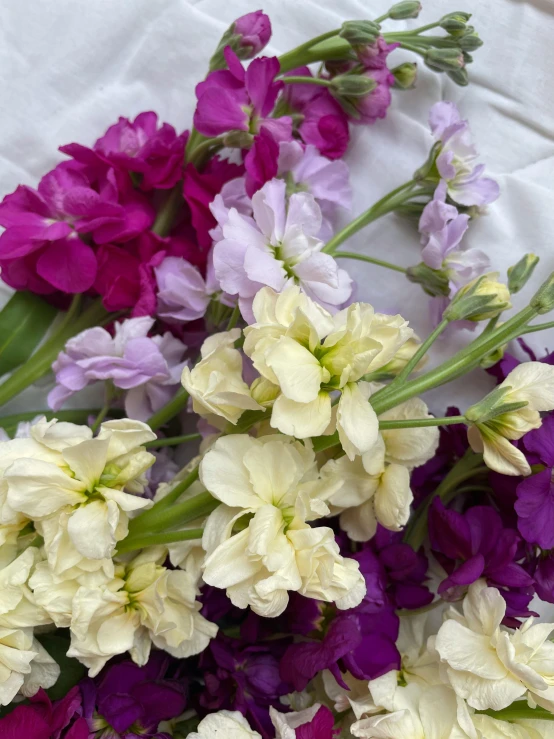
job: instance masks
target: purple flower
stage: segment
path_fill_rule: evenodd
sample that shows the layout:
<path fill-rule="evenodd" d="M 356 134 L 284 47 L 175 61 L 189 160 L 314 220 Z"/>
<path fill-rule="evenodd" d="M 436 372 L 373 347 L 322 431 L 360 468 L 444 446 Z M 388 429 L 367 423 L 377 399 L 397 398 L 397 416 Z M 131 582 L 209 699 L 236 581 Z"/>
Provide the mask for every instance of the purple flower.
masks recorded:
<path fill-rule="evenodd" d="M 157 314 L 166 321 L 180 323 L 193 321 L 203 317 L 214 294 L 219 291 L 219 284 L 215 278 L 212 259 L 209 259 L 207 274 L 205 279 L 197 268 L 182 258 L 176 257 L 168 257 L 154 270 L 158 288 L 157 301 Z"/>
<path fill-rule="evenodd" d="M 50 294 L 57 290 L 67 293 L 80 293 L 89 290 L 95 281 L 97 269 L 97 258 L 93 247 L 81 240 L 80 235 L 86 235 L 97 244 L 128 241 L 149 228 L 154 218 L 154 211 L 142 195 L 134 190 L 128 176 L 125 181 L 118 177 L 115 171 L 105 166 L 102 172 L 94 173 L 85 166 L 75 162 L 63 162 L 43 177 L 36 191 L 26 186 L 19 186 L 14 193 L 6 196 L 0 205 L 0 224 L 6 228 L 0 239 L 0 265 L 3 280 L 16 289 L 26 289 L 43 294 Z"/>
<path fill-rule="evenodd" d="M 437 270 L 441 269 L 447 256 L 459 247 L 462 238 L 468 227 L 469 218 L 468 214 L 460 214 L 455 206 L 446 203 L 446 182 L 441 181 L 435 191 L 433 198 L 424 208 L 419 222 L 419 230 L 421 234 L 422 254 L 423 261 L 430 267 Z"/>
<path fill-rule="evenodd" d="M 248 216 L 252 216 L 252 202 L 246 191 L 245 182 L 245 177 L 238 177 L 224 184 L 209 206 L 212 213 L 217 222 L 217 226 L 209 232 L 214 242 L 220 241 L 223 237 L 222 226 L 227 223 L 229 215 L 229 211 L 233 208 L 243 215 Z"/>
<path fill-rule="evenodd" d="M 395 77 L 386 66 L 379 68 L 373 68 L 366 70 L 365 75 L 375 82 L 376 86 L 373 90 L 363 97 L 354 99 L 350 101 L 353 105 L 358 115 L 350 117 L 351 122 L 355 124 L 371 124 L 376 122 L 376 120 L 385 118 L 392 99 L 390 89 L 395 82 Z"/>
<path fill-rule="evenodd" d="M 126 118 L 120 117 L 117 123 L 110 127 L 103 136 L 96 141 L 93 149 L 111 166 L 142 175 L 140 182 L 141 189 L 146 190 L 171 188 L 181 179 L 186 139 L 188 134 L 177 135 L 174 128 L 165 122 L 158 129 L 158 115 L 153 112 L 145 112 L 138 115 L 133 122 Z M 66 149 L 67 154 L 72 150 Z"/>
<path fill-rule="evenodd" d="M 264 739 L 274 736 L 268 710 L 269 706 L 282 707 L 279 698 L 291 691 L 291 686 L 282 679 L 279 673 L 279 658 L 283 652 L 282 642 L 274 641 L 269 643 L 249 645 L 237 640 L 226 637 L 220 634 L 210 644 L 200 657 L 200 667 L 203 673 L 205 688 L 200 697 L 200 703 L 204 708 L 212 710 L 226 709 L 239 711 L 245 715 L 253 728 L 261 733 Z"/>
<path fill-rule="evenodd" d="M 81 695 L 78 687 L 73 687 L 64 698 L 52 704 L 45 691 L 41 689 L 36 695 L 30 698 L 28 704 L 15 707 L 13 711 L 0 720 L 0 736 L 4 739 L 63 739 L 89 739 L 89 729 L 87 721 L 82 717 L 83 713 Z"/>
<path fill-rule="evenodd" d="M 554 548 L 554 485 L 553 481 L 554 455 L 554 415 L 551 414 L 544 419 L 541 427 L 533 430 L 526 435 L 523 443 L 526 450 L 537 457 L 540 462 L 547 466 L 544 470 L 524 479 L 517 487 L 517 501 L 514 506 L 518 517 L 518 529 L 527 542 L 538 545 L 541 549 L 546 550 Z"/>
<path fill-rule="evenodd" d="M 356 49 L 356 53 L 360 62 L 361 62 L 366 70 L 374 69 L 384 69 L 387 65 L 387 60 L 388 56 L 392 51 L 400 46 L 400 43 L 388 44 L 383 36 L 379 36 L 374 43 L 363 46 Z"/>
<path fill-rule="evenodd" d="M 240 36 L 239 45 L 241 53 L 241 58 L 248 59 L 253 57 L 260 53 L 267 44 L 271 36 L 271 25 L 269 17 L 260 10 L 243 15 L 233 23 L 233 34 Z"/>
<path fill-rule="evenodd" d="M 485 578 L 489 586 L 498 588 L 507 601 L 507 617 L 529 616 L 527 606 L 533 594 L 533 578 L 518 562 L 522 557 L 520 538 L 515 530 L 504 527 L 500 516 L 491 506 L 474 506 L 462 514 L 445 507 L 438 496 L 433 501 L 429 511 L 428 523 L 431 546 L 434 555 L 448 575 L 439 585 L 438 593 L 447 600 L 459 600 L 464 594 L 468 586 L 480 578 Z M 513 610 L 513 606 L 521 607 L 517 595 L 524 596 L 523 612 Z M 515 593 L 517 601 L 510 601 L 511 592 Z"/>
<path fill-rule="evenodd" d="M 119 663 L 107 667 L 96 681 L 88 680 L 83 684 L 83 691 L 95 708 L 93 724 L 97 729 L 111 727 L 120 739 L 134 739 L 138 736 L 148 739 L 165 739 L 167 734 L 158 732 L 158 726 L 163 721 L 178 717 L 185 709 L 187 682 L 181 677 L 172 680 L 167 677 L 169 667 L 171 663 L 169 657 L 161 652 L 154 652 L 146 665 L 141 667 L 129 661 Z"/>
<path fill-rule="evenodd" d="M 214 246 L 215 274 L 225 292 L 239 296 L 241 311 L 246 320 L 252 320 L 251 305 L 254 296 L 262 286 L 268 285 L 278 292 L 290 284 L 299 284 L 310 297 L 329 309 L 342 305 L 351 296 L 352 282 L 346 271 L 339 269 L 333 257 L 321 252 L 324 243 L 317 238 L 322 222 L 321 211 L 312 195 L 305 193 L 295 193 L 287 200 L 285 182 L 277 179 L 269 182 L 253 196 L 253 218 L 245 217 L 232 208 L 222 228 L 224 238 Z"/>
<path fill-rule="evenodd" d="M 333 713 L 325 706 L 321 705 L 318 709 L 311 721 L 303 724 L 296 728 L 296 739 L 333 739 L 333 737 L 338 736 L 339 732 L 332 731 L 335 721 Z"/>
<path fill-rule="evenodd" d="M 116 324 L 114 338 L 103 328 L 97 327 L 86 330 L 69 340 L 53 365 L 57 384 L 48 396 L 48 403 L 53 410 L 58 410 L 69 397 L 93 382 L 110 380 L 116 388 L 126 390 L 125 409 L 128 416 L 143 421 L 170 400 L 180 380 L 180 376 L 185 363 L 182 359 L 186 346 L 168 332 L 162 336 L 147 337 L 154 321 L 151 317 L 133 318 Z"/>
<path fill-rule="evenodd" d="M 283 104 L 292 112 L 301 114 L 302 119 L 298 128 L 298 132 L 304 143 L 314 145 L 320 153 L 330 159 L 337 159 L 343 156 L 348 146 L 349 140 L 348 117 L 340 105 L 332 96 L 328 90 L 313 84 L 296 84 L 286 84 L 283 94 Z M 301 67 L 286 74 L 293 76 L 313 76 L 308 67 Z"/>
<path fill-rule="evenodd" d="M 482 177 L 485 167 L 482 163 L 476 166 L 477 152 L 472 142 L 468 121 L 462 120 L 456 105 L 451 102 L 441 101 L 432 106 L 429 117 L 429 123 L 433 134 L 440 145 L 439 152 L 436 159 L 436 165 L 439 175 L 447 184 L 448 195 L 456 202 L 466 206 L 484 206 L 496 200 L 499 194 L 498 184 L 490 178 Z"/>
<path fill-rule="evenodd" d="M 550 603 L 554 603 L 554 557 L 551 552 L 549 555 L 543 555 L 538 558 L 536 568 L 533 574 L 535 581 L 535 588 L 537 596 L 542 600 Z"/>
<path fill-rule="evenodd" d="M 235 53 L 228 46 L 224 53 L 229 69 L 211 72 L 205 80 L 197 85 L 196 92 L 198 101 L 194 117 L 194 127 L 205 136 L 218 136 L 229 131 L 236 130 L 250 131 L 253 124 L 257 133 L 264 126 L 276 140 L 290 139 L 292 134 L 292 122 L 290 118 L 269 118 L 284 82 L 274 80 L 280 69 L 277 57 L 262 57 L 254 59 L 246 71 Z"/>

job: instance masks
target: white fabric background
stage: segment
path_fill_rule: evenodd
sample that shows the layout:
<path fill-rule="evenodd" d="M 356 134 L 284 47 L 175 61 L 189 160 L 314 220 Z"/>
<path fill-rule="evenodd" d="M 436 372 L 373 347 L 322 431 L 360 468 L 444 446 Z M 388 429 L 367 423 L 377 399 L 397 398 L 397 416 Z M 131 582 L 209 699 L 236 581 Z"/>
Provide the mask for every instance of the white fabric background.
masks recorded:
<path fill-rule="evenodd" d="M 224 30 L 234 18 L 261 5 L 257 0 L 80 0 L 4 0 L 0 4 L 0 95 L 3 111 L 0 121 L 0 196 L 12 191 L 19 182 L 34 186 L 42 174 L 60 159 L 57 146 L 74 140 L 90 145 L 119 115 L 132 116 L 151 108 L 180 130 L 189 126 L 195 103 L 194 84 L 203 77 L 210 54 Z M 420 20 L 390 24 L 398 29 L 431 21 L 446 12 L 461 9 L 474 13 L 473 21 L 485 42 L 470 69 L 471 85 L 462 89 L 422 66 L 416 91 L 395 92 L 388 118 L 374 125 L 354 128 L 349 156 L 354 190 L 353 216 L 408 178 L 426 157 L 431 141 L 427 126 L 427 110 L 437 99 L 454 99 L 470 121 L 484 161 L 501 186 L 501 198 L 490 209 L 490 215 L 471 226 L 467 242 L 488 252 L 494 268 L 503 272 L 529 250 L 541 255 L 540 276 L 554 269 L 552 238 L 554 230 L 554 136 L 552 126 L 554 95 L 551 72 L 554 67 L 554 2 L 550 0 L 425 0 Z M 387 0 L 266 0 L 262 7 L 272 18 L 274 33 L 268 53 L 280 53 L 347 20 L 378 16 L 391 4 Z M 401 275 L 357 262 L 348 263 L 359 283 L 359 297 L 373 303 L 380 310 L 402 312 L 422 335 L 427 331 L 427 301 L 419 287 L 408 283 Z M 412 225 L 390 216 L 370 226 L 347 245 L 407 266 L 419 261 L 418 238 Z M 432 410 L 441 414 L 446 404 L 455 402 L 462 407 L 480 394 L 490 380 L 482 372 L 430 395 Z M 38 387 L 12 402 L 5 411 L 44 407 L 44 388 Z M 532 335 L 531 341 L 536 347 L 554 346 L 554 331 L 546 335 Z M 435 360 L 452 348 L 444 342 L 435 351 Z M 469 336 L 464 331 L 453 340 L 464 343 Z M 0 304 L 10 292 L 1 285 Z M 392 59 L 412 58 L 401 50 Z M 82 397 L 74 402 L 82 407 Z"/>

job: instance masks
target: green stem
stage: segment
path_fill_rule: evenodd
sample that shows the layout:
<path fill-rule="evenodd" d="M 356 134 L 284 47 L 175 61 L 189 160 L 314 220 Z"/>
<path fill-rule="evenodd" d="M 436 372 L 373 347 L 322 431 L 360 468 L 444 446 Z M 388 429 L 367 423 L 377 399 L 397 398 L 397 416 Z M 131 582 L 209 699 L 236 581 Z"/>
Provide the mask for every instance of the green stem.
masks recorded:
<path fill-rule="evenodd" d="M 112 317 L 103 307 L 101 301 L 97 300 L 93 302 L 83 314 L 76 318 L 73 315 L 69 321 L 64 320 L 59 328 L 50 339 L 37 350 L 26 363 L 19 368 L 6 380 L 0 386 L 0 407 L 9 401 L 50 371 L 52 365 L 70 338 L 88 328 L 107 323 Z"/>
<path fill-rule="evenodd" d="M 107 381 L 105 384 L 105 401 L 103 406 L 97 416 L 91 427 L 93 434 L 97 431 L 100 425 L 107 415 L 110 410 L 110 407 L 115 394 L 114 391 L 115 389 L 111 381 Z"/>
<path fill-rule="evenodd" d="M 197 440 L 202 438 L 200 433 L 193 433 L 184 435 L 153 440 L 142 445 L 146 448 L 158 448 L 170 446 L 174 446 L 191 441 Z"/>
<path fill-rule="evenodd" d="M 519 720 L 541 720 L 554 721 L 554 714 L 546 709 L 539 706 L 535 708 L 531 708 L 526 701 L 517 701 L 507 708 L 496 711 L 489 709 L 475 712 L 478 714 L 483 714 L 502 721 L 507 721 L 511 722 Z"/>
<path fill-rule="evenodd" d="M 223 147 L 223 137 L 215 137 L 213 138 L 208 138 L 198 144 L 191 154 L 189 161 L 196 169 L 200 169 L 204 164 L 210 155 L 214 153 Z"/>
<path fill-rule="evenodd" d="M 203 534 L 203 528 L 182 531 L 153 534 L 146 534 L 142 536 L 128 537 L 121 542 L 117 548 L 117 553 L 119 554 L 144 548 L 150 546 L 164 545 L 189 540 L 201 539 Z"/>
<path fill-rule="evenodd" d="M 325 246 L 322 251 L 326 253 L 332 254 L 336 251 L 338 246 L 363 228 L 383 215 L 392 211 L 396 207 L 413 195 L 413 191 L 417 184 L 414 180 L 410 180 L 386 195 L 367 210 L 351 222 L 335 235 Z"/>
<path fill-rule="evenodd" d="M 408 428 L 428 427 L 437 426 L 443 426 L 466 423 L 465 416 L 459 416 L 439 417 L 416 419 L 394 420 L 379 420 L 379 430 L 388 430 Z"/>
<path fill-rule="evenodd" d="M 173 398 L 164 406 L 150 417 L 147 422 L 152 429 L 152 430 L 156 430 L 165 424 L 183 410 L 187 403 L 189 396 L 187 392 L 184 388 L 180 388 Z"/>
<path fill-rule="evenodd" d="M 347 258 L 366 262 L 374 264 L 388 269 L 397 271 L 406 274 L 406 269 L 395 264 L 359 253 L 340 251 L 333 254 L 334 258 Z"/>
<path fill-rule="evenodd" d="M 240 308 L 237 302 L 230 317 L 226 330 L 231 331 L 236 325 L 240 316 Z"/>
<path fill-rule="evenodd" d="M 443 319 L 422 344 L 393 381 L 390 386 L 399 385 L 405 381 L 424 356 L 426 355 L 429 349 L 436 340 L 443 332 L 447 327 L 449 322 Z"/>
<path fill-rule="evenodd" d="M 139 527 L 133 525 L 147 514 L 143 514 L 132 521 L 129 527 L 129 535 L 133 537 L 151 532 L 158 532 L 170 528 L 176 528 L 208 515 L 219 505 L 219 501 L 215 499 L 207 492 L 203 492 L 179 504 L 173 505 L 168 510 L 160 511 L 155 520 L 146 522 Z"/>
<path fill-rule="evenodd" d="M 198 479 L 199 473 L 199 468 L 197 465 L 182 481 L 178 482 L 168 494 L 163 498 L 156 502 L 152 508 L 144 512 L 131 521 L 129 525 L 129 532 L 134 534 L 140 532 L 156 528 L 158 520 L 166 518 L 166 513 L 186 490 Z"/>
<path fill-rule="evenodd" d="M 383 36 L 387 42 L 389 38 L 397 36 L 416 36 L 428 30 L 431 30 L 440 26 L 440 22 L 434 22 L 411 30 L 398 32 L 394 32 L 384 33 Z"/>
<path fill-rule="evenodd" d="M 554 328 L 554 321 L 550 322 L 539 324 L 532 326 L 527 326 L 521 335 L 523 335 L 549 329 Z"/>
<path fill-rule="evenodd" d="M 280 69 L 281 75 L 292 69 L 303 66 L 312 61 L 310 53 L 314 46 L 316 46 L 330 39 L 338 36 L 340 29 L 336 29 L 320 35 L 302 44 L 290 51 L 284 54 L 279 57 Z"/>
<path fill-rule="evenodd" d="M 164 237 L 168 235 L 175 222 L 176 217 L 184 202 L 182 192 L 183 184 L 180 180 L 169 193 L 165 203 L 158 213 L 151 230 L 158 235 Z"/>
<path fill-rule="evenodd" d="M 327 87 L 333 87 L 332 81 L 317 77 L 299 76 L 285 76 L 282 81 L 288 84 L 312 84 Z"/>

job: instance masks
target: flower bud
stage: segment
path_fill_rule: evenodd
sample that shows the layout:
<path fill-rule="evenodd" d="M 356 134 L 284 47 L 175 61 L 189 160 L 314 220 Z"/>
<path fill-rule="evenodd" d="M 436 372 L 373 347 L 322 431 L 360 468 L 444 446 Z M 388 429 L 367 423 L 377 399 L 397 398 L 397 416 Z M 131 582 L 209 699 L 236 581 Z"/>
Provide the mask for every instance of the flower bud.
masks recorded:
<path fill-rule="evenodd" d="M 448 20 L 452 20 L 460 22 L 466 24 L 471 18 L 471 14 L 463 11 L 456 11 L 447 14 L 442 17 L 441 21 L 444 22 Z"/>
<path fill-rule="evenodd" d="M 514 294 L 520 291 L 527 283 L 539 261 L 539 257 L 531 253 L 525 255 L 518 263 L 508 268 L 508 287 L 511 294 Z"/>
<path fill-rule="evenodd" d="M 269 17 L 260 10 L 246 14 L 237 19 L 224 33 L 210 61 L 210 71 L 226 68 L 226 62 L 222 52 L 228 46 L 236 53 L 239 59 L 246 60 L 253 58 L 266 46 L 271 36 L 271 25 Z"/>
<path fill-rule="evenodd" d="M 480 321 L 489 319 L 498 315 L 504 310 L 511 307 L 509 290 L 506 285 L 498 281 L 498 273 L 493 272 L 483 275 L 467 284 L 458 291 L 444 313 L 444 318 L 449 321 L 462 320 Z"/>
<path fill-rule="evenodd" d="M 478 34 L 470 27 L 468 27 L 468 32 L 470 28 L 471 28 L 470 32 L 463 35 L 457 39 L 457 41 L 461 49 L 466 52 L 471 52 L 476 50 L 483 45 L 483 41 L 479 38 Z"/>
<path fill-rule="evenodd" d="M 422 8 L 421 4 L 416 0 L 404 0 L 393 5 L 389 11 L 388 16 L 391 20 L 400 20 L 414 18 L 418 17 Z"/>
<path fill-rule="evenodd" d="M 536 310 L 538 314 L 544 314 L 550 312 L 554 307 L 554 273 L 552 273 L 539 289 L 530 302 L 530 306 Z"/>
<path fill-rule="evenodd" d="M 414 88 L 415 86 L 417 75 L 417 64 L 414 62 L 406 62 L 392 69 L 391 72 L 395 78 L 395 82 L 394 87 L 398 89 L 405 90 Z"/>
<path fill-rule="evenodd" d="M 456 84 L 464 87 L 469 84 L 469 77 L 466 69 L 463 68 L 458 70 L 451 70 L 446 72 L 447 76 Z"/>
<path fill-rule="evenodd" d="M 448 32 L 451 36 L 456 37 L 462 35 L 465 31 L 467 27 L 465 22 L 461 20 L 454 18 L 445 17 L 440 23 L 440 27 Z"/>
<path fill-rule="evenodd" d="M 223 137 L 223 146 L 229 148 L 249 149 L 252 145 L 254 139 L 253 135 L 246 131 L 236 130 L 228 133 Z"/>
<path fill-rule="evenodd" d="M 364 46 L 375 43 L 380 34 L 380 25 L 368 20 L 360 21 L 347 21 L 343 23 L 339 35 L 340 37 L 345 39 L 353 47 Z"/>
<path fill-rule="evenodd" d="M 447 71 L 460 69 L 465 66 L 465 62 L 463 54 L 459 49 L 453 48 L 431 48 L 426 51 L 424 58 L 426 64 L 431 68 L 438 71 Z"/>
<path fill-rule="evenodd" d="M 422 262 L 421 263 L 407 269 L 407 276 L 410 281 L 421 285 L 424 291 L 429 295 L 434 297 L 443 296 L 448 296 L 450 291 L 448 276 L 443 271 L 433 269 Z"/>
<path fill-rule="evenodd" d="M 375 80 L 365 75 L 354 74 L 338 75 L 333 79 L 331 88 L 334 94 L 339 97 L 356 98 L 363 98 L 376 88 L 377 84 Z"/>
<path fill-rule="evenodd" d="M 258 377 L 252 384 L 250 388 L 251 396 L 256 402 L 265 407 L 271 406 L 281 392 L 279 386 L 262 377 Z"/>

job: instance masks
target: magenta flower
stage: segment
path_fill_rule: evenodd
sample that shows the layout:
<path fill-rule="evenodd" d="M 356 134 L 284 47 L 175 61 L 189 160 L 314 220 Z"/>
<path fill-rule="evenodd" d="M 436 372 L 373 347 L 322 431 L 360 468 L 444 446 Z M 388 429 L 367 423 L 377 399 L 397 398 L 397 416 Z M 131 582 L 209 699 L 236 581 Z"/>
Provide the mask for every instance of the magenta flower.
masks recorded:
<path fill-rule="evenodd" d="M 448 195 L 456 202 L 466 206 L 484 206 L 496 200 L 499 194 L 498 184 L 491 178 L 483 177 L 485 165 L 476 163 L 477 153 L 472 141 L 468 121 L 462 120 L 456 105 L 451 102 L 441 101 L 432 106 L 429 116 L 429 122 L 433 135 L 440 144 L 436 165 L 439 175 L 447 184 Z"/>
<path fill-rule="evenodd" d="M 28 704 L 18 706 L 5 717 L 0 720 L 0 736 L 5 739 L 89 739 L 90 735 L 87 721 L 82 717 L 83 711 L 81 694 L 78 687 L 73 687 L 63 699 L 52 704 L 45 691 L 41 689 L 36 695 L 30 698 Z"/>
<path fill-rule="evenodd" d="M 312 84 L 295 84 L 286 84 L 283 94 L 283 99 L 289 110 L 302 115 L 302 120 L 298 128 L 298 132 L 305 144 L 313 144 L 320 153 L 330 159 L 337 159 L 343 156 L 349 143 L 348 117 L 340 105 L 332 96 L 328 90 Z M 308 67 L 301 67 L 286 74 L 296 76 L 313 76 Z"/>
<path fill-rule="evenodd" d="M 133 122 L 126 118 L 120 117 L 117 123 L 110 127 L 103 136 L 96 141 L 94 149 L 110 166 L 141 175 L 140 186 L 143 190 L 171 188 L 181 179 L 185 145 L 188 133 L 177 135 L 175 129 L 165 122 L 158 129 L 158 115 L 153 112 L 145 112 L 138 115 Z M 66 153 L 71 153 L 70 146 L 65 148 Z"/>
<path fill-rule="evenodd" d="M 228 46 L 224 53 L 228 66 L 228 70 L 218 70 L 209 74 L 206 80 L 197 85 L 196 92 L 198 102 L 194 117 L 194 126 L 202 134 L 213 137 L 234 130 L 257 132 L 264 127 L 277 140 L 290 139 L 292 134 L 292 121 L 289 117 L 274 119 L 268 118 L 274 107 L 277 98 L 283 86 L 283 82 L 274 80 L 279 71 L 279 63 L 276 57 L 262 57 L 254 59 L 246 71 L 235 53 Z"/>
<path fill-rule="evenodd" d="M 356 110 L 357 116 L 350 116 L 351 122 L 355 124 L 374 124 L 376 120 L 385 118 L 392 99 L 390 89 L 395 81 L 394 76 L 386 66 L 379 68 L 371 68 L 366 70 L 365 75 L 370 78 L 376 83 L 376 87 L 364 97 L 358 98 L 350 101 Z"/>
<path fill-rule="evenodd" d="M 387 65 L 387 58 L 392 51 L 400 46 L 400 43 L 396 43 L 388 44 L 383 36 L 379 36 L 373 44 L 368 44 L 356 50 L 358 58 L 366 70 L 371 70 L 384 69 Z"/>
<path fill-rule="evenodd" d="M 154 322 L 153 318 L 143 317 L 131 319 L 115 324 L 115 337 L 111 336 L 105 329 L 98 327 L 88 329 L 69 340 L 53 365 L 57 384 L 49 394 L 48 403 L 53 410 L 59 410 L 68 398 L 93 382 L 110 380 L 115 387 L 127 391 L 125 397 L 125 409 L 128 417 L 144 421 L 171 399 L 180 380 L 181 373 L 185 363 L 182 359 L 186 346 L 168 332 L 162 336 L 147 337 Z"/>
<path fill-rule="evenodd" d="M 153 222 L 154 212 L 143 196 L 134 190 L 130 181 L 119 178 L 114 170 L 106 168 L 99 176 L 86 167 L 75 162 L 64 162 L 43 177 L 36 191 L 26 186 L 21 186 L 0 203 L 0 224 L 6 228 L 0 239 L 0 264 L 3 280 L 16 289 L 28 289 L 38 293 L 49 294 L 59 290 L 66 293 L 80 293 L 91 289 L 97 274 L 97 258 L 93 247 L 81 240 L 80 235 L 86 235 L 97 244 L 129 241 L 148 229 Z"/>
<path fill-rule="evenodd" d="M 233 34 L 241 38 L 238 42 L 241 53 L 241 58 L 248 59 L 253 57 L 260 53 L 269 41 L 272 32 L 270 20 L 268 16 L 260 10 L 243 15 L 233 23 Z"/>
<path fill-rule="evenodd" d="M 296 730 L 296 739 L 331 739 L 339 735 L 339 731 L 333 731 L 333 727 L 335 722 L 334 716 L 330 709 L 325 706 L 321 705 L 313 717 L 310 721 L 299 726 Z"/>

